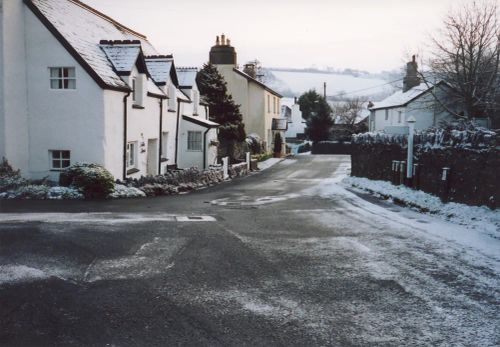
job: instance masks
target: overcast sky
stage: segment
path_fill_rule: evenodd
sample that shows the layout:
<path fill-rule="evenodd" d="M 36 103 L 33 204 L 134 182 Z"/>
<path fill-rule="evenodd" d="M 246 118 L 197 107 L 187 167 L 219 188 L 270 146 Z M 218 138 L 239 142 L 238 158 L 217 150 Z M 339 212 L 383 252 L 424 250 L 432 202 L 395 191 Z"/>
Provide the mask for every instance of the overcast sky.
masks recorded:
<path fill-rule="evenodd" d="M 238 54 L 238 62 L 242 63 L 257 58 L 267 67 L 316 67 L 354 68 L 377 72 L 401 67 L 407 54 L 425 48 L 426 38 L 439 27 L 443 17 L 453 4 L 454 0 L 141 0 L 82 0 L 134 30 L 144 33 L 161 53 L 173 53 L 178 66 L 198 66 L 207 61 L 210 47 L 214 44 L 216 35 L 224 33 L 229 37 Z"/>

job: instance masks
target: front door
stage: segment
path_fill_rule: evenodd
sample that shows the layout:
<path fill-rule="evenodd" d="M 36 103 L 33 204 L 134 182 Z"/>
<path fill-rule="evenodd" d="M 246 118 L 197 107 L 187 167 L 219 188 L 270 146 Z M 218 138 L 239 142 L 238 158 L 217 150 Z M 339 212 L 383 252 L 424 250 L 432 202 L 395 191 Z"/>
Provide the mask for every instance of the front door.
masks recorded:
<path fill-rule="evenodd" d="M 158 139 L 148 139 L 147 160 L 147 175 L 149 175 L 154 176 L 158 174 Z"/>

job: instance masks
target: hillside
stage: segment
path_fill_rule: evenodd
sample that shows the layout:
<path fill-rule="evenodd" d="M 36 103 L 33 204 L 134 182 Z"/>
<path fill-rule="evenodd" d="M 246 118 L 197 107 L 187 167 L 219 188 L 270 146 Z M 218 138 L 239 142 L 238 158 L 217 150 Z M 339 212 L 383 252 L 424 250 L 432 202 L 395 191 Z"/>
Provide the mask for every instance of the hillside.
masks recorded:
<path fill-rule="evenodd" d="M 326 72 L 289 71 L 266 69 L 266 83 L 274 89 L 288 97 L 298 96 L 310 89 L 316 89 L 319 93 L 323 94 L 323 83 L 327 82 L 327 95 L 330 97 L 344 95 L 348 97 L 359 96 L 365 96 L 375 101 L 382 99 L 391 94 L 394 90 L 394 86 L 388 83 L 390 80 L 365 75 L 358 77 L 352 75 Z"/>

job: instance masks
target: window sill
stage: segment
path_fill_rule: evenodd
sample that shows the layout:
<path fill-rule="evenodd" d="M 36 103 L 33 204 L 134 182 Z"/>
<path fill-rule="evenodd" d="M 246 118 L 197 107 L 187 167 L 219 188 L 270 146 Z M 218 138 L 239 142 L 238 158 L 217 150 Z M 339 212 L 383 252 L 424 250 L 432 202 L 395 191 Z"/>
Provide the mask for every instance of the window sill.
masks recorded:
<path fill-rule="evenodd" d="M 126 174 L 129 175 L 134 174 L 140 172 L 140 170 L 136 168 L 132 168 L 132 169 L 127 170 Z"/>
<path fill-rule="evenodd" d="M 162 162 L 167 162 L 168 160 L 168 158 L 161 158 L 161 162 L 164 163 Z"/>
<path fill-rule="evenodd" d="M 137 109 L 146 109 L 144 108 L 146 107 L 142 106 L 136 104 L 134 104 L 133 103 L 132 108 Z"/>
<path fill-rule="evenodd" d="M 63 168 L 59 169 L 49 169 L 50 172 L 61 172 L 65 170 L 67 168 Z"/>
<path fill-rule="evenodd" d="M 172 113 L 176 113 L 176 110 L 168 109 L 167 111 Z"/>

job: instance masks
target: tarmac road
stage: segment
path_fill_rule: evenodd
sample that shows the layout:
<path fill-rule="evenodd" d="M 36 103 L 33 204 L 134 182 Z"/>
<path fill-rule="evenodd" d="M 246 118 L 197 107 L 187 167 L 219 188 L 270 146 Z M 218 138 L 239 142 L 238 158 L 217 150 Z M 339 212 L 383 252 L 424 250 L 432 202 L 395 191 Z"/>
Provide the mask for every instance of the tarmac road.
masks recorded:
<path fill-rule="evenodd" d="M 11 346 L 422 346 L 498 346 L 500 342 L 500 252 L 487 252 L 499 245 L 499 240 L 492 240 L 488 249 L 466 244 L 437 233 L 434 219 L 387 203 L 373 203 L 342 188 L 338 183 L 350 165 L 348 156 L 296 156 L 260 173 L 187 195 L 150 199 L 95 202 L 0 202 L 0 345 Z"/>

